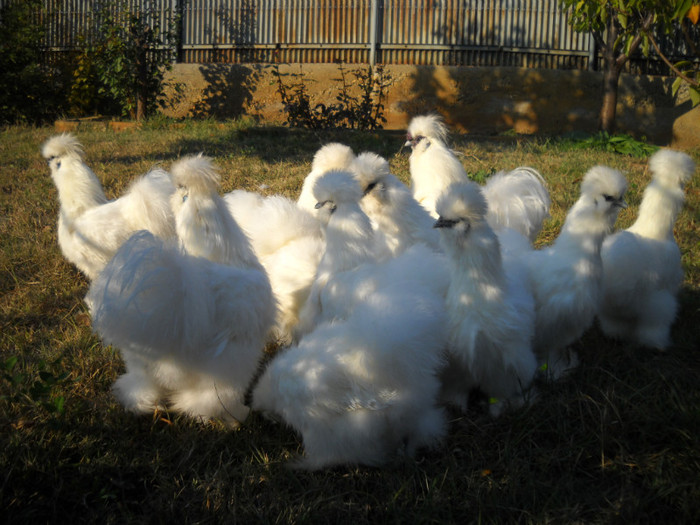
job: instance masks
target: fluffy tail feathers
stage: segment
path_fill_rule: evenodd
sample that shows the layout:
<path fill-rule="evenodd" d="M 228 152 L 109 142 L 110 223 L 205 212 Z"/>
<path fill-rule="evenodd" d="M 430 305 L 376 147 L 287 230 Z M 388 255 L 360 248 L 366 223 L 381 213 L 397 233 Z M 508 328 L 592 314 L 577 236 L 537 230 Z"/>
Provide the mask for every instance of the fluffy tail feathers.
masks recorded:
<path fill-rule="evenodd" d="M 690 156 L 682 152 L 665 149 L 662 149 L 654 154 L 649 161 L 649 167 L 653 175 L 653 180 L 664 187 L 675 188 L 683 188 L 691 179 L 696 167 L 694 162 Z"/>
<path fill-rule="evenodd" d="M 545 219 L 549 217 L 550 197 L 543 176 L 536 170 L 529 167 L 520 167 L 508 172 L 499 172 L 489 178 L 483 190 L 489 206 L 487 221 L 496 230 L 505 227 L 511 228 L 521 233 L 534 242 L 540 232 Z"/>
<path fill-rule="evenodd" d="M 164 239 L 175 237 L 175 225 L 170 200 L 175 188 L 172 182 L 170 174 L 162 169 L 156 168 L 134 182 L 129 189 L 124 214 L 127 219 L 138 218 L 134 225 L 134 229 L 145 229 Z"/>

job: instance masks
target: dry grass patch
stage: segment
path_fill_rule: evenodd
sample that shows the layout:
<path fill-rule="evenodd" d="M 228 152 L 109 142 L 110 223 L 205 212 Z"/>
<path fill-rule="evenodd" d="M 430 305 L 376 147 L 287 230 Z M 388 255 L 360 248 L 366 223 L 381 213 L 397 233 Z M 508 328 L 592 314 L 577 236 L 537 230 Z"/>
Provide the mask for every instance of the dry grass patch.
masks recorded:
<path fill-rule="evenodd" d="M 700 353 L 700 241 L 698 237 L 699 178 L 697 174 L 687 189 L 688 201 L 676 227 L 686 273 L 679 318 L 673 330 L 674 347 L 661 353 L 607 340 L 594 328 L 577 345 L 583 364 L 563 382 L 541 386 L 541 395 L 528 407 L 493 420 L 478 405 L 468 415 L 452 414 L 449 438 L 440 449 L 382 469 L 340 468 L 310 474 L 287 468 L 303 448 L 290 430 L 254 415 L 235 433 L 220 424 L 202 424 L 162 412 L 141 418 L 124 412 L 112 396 L 109 388 L 124 366 L 116 350 L 103 346 L 91 332 L 83 299 L 88 282 L 62 258 L 56 242 L 57 197 L 38 147 L 54 132 L 49 128 L 12 127 L 0 131 L 0 462 L 0 505 L 5 522 L 194 523 L 382 522 L 603 523 L 691 523 L 700 515 Z M 253 126 L 249 123 L 189 122 L 177 128 L 154 122 L 132 132 L 79 132 L 87 160 L 102 181 L 109 197 L 117 197 L 133 178 L 159 163 L 167 168 L 180 155 L 205 152 L 223 169 L 223 192 L 237 188 L 296 196 L 318 146 L 334 140 L 384 155 L 399 178 L 408 181 L 408 155 L 400 153 L 404 134 L 395 132 L 314 134 L 306 131 Z M 619 218 L 619 227 L 634 221 L 641 194 L 649 179 L 645 159 L 581 148 L 553 139 L 516 137 L 482 141 L 466 136 L 453 140 L 468 171 L 481 179 L 498 170 L 528 164 L 542 171 L 553 196 L 552 216 L 538 241 L 543 245 L 555 238 L 566 212 L 577 197 L 580 179 L 593 164 L 606 164 L 625 171 L 630 182 L 629 207 Z"/>

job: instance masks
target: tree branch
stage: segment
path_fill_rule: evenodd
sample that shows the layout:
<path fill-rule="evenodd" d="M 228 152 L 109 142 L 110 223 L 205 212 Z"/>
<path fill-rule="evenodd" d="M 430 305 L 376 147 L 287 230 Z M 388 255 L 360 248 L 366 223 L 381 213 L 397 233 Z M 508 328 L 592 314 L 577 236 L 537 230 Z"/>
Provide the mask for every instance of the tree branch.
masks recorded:
<path fill-rule="evenodd" d="M 652 12 L 648 13 L 641 26 L 640 31 L 635 37 L 629 47 L 629 54 L 621 53 L 616 60 L 617 66 L 621 68 L 626 62 L 630 57 L 630 56 L 639 46 L 643 38 L 643 34 L 649 34 L 649 30 L 653 22 L 654 16 Z"/>
<path fill-rule="evenodd" d="M 694 80 L 686 75 L 675 67 L 670 61 L 662 52 L 660 48 L 652 35 L 650 31 L 647 30 L 646 34 L 659 57 L 665 62 L 675 75 L 679 77 L 689 84 L 695 87 L 700 87 L 700 81 Z"/>

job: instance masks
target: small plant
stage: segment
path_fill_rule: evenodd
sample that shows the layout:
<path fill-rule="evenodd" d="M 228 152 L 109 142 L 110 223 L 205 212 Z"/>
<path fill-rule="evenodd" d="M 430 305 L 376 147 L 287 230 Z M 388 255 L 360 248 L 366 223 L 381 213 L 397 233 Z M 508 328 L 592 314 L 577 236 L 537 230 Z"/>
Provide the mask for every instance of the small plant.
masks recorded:
<path fill-rule="evenodd" d="M 272 74 L 276 77 L 277 85 L 277 90 L 280 95 L 287 117 L 288 124 L 293 127 L 304 127 L 312 129 L 322 129 L 323 122 L 328 120 L 319 118 L 318 114 L 328 110 L 324 106 L 319 104 L 315 108 L 311 109 L 310 98 L 303 77 L 303 73 L 295 74 L 291 76 L 299 81 L 288 86 L 284 82 L 278 67 L 274 67 Z"/>
<path fill-rule="evenodd" d="M 477 183 L 481 185 L 485 184 L 490 176 L 494 174 L 497 171 L 493 168 L 488 170 L 484 169 L 480 169 L 473 173 L 469 174 L 470 179 Z"/>
<path fill-rule="evenodd" d="M 8 383 L 13 392 L 11 396 L 2 395 L 0 399 L 14 401 L 28 400 L 36 406 L 42 408 L 50 413 L 58 415 L 63 414 L 65 410 L 65 397 L 61 392 L 63 386 L 73 382 L 69 377 L 69 373 L 60 369 L 61 357 L 49 363 L 42 359 L 38 364 L 38 377 L 31 384 L 27 384 L 28 375 L 16 371 L 18 359 L 15 355 L 6 359 L 2 365 L 2 379 Z"/>
<path fill-rule="evenodd" d="M 360 94 L 358 96 L 352 93 L 352 83 L 348 81 L 346 71 L 339 65 L 340 76 L 337 80 L 340 84 L 335 103 L 327 105 L 320 102 L 313 107 L 306 85 L 303 72 L 291 75 L 297 82 L 287 85 L 277 66 L 273 71 L 277 84 L 277 89 L 285 109 L 288 125 L 295 127 L 303 127 L 311 129 L 329 129 L 334 128 L 368 130 L 381 129 L 386 120 L 383 115 L 384 108 L 385 90 L 391 83 L 390 77 L 384 74 L 382 66 L 371 67 L 353 72 Z"/>
<path fill-rule="evenodd" d="M 569 143 L 573 149 L 593 149 L 627 155 L 639 158 L 647 157 L 659 149 L 658 146 L 652 145 L 645 142 L 634 139 L 631 135 L 619 134 L 612 135 L 604 131 L 602 131 L 587 137 L 570 139 Z"/>

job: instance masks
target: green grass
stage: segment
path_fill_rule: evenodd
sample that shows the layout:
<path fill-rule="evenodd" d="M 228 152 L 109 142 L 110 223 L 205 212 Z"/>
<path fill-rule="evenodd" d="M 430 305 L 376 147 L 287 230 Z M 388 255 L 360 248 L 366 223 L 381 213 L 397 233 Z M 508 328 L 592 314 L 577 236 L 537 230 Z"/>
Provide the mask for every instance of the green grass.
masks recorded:
<path fill-rule="evenodd" d="M 254 414 L 235 432 L 218 423 L 202 424 L 164 412 L 142 417 L 123 412 L 110 393 L 110 386 L 124 368 L 117 350 L 103 346 L 92 333 L 83 299 L 89 283 L 61 255 L 56 242 L 57 196 L 38 147 L 54 132 L 52 128 L 11 127 L 0 132 L 0 514 L 7 523 L 81 522 L 116 523 L 224 523 L 352 522 L 421 523 L 472 522 L 499 523 L 692 523 L 700 516 L 700 296 L 699 182 L 697 174 L 687 189 L 687 202 L 675 229 L 686 273 L 679 318 L 673 330 L 674 346 L 664 353 L 606 340 L 595 327 L 576 345 L 583 363 L 564 382 L 541 386 L 540 396 L 528 407 L 493 420 L 480 405 L 466 415 L 452 413 L 449 436 L 441 448 L 383 468 L 340 468 L 312 473 L 287 468 L 302 449 L 296 434 Z M 168 167 L 179 155 L 203 152 L 213 157 L 223 173 L 222 192 L 238 188 L 296 196 L 318 146 L 333 140 L 346 142 L 357 151 L 369 149 L 386 156 L 398 177 L 408 181 L 408 157 L 400 152 L 404 134 L 397 132 L 313 134 L 307 131 L 255 126 L 245 122 L 187 122 L 176 125 L 159 121 L 132 132 L 78 131 L 88 161 L 103 182 L 108 196 L 118 196 L 132 179 L 157 163 Z M 567 210 L 577 197 L 581 176 L 596 163 L 623 169 L 630 181 L 629 208 L 621 214 L 618 225 L 624 228 L 633 221 L 648 175 L 645 156 L 625 156 L 600 148 L 580 148 L 553 138 L 502 137 L 493 141 L 454 137 L 467 170 L 479 177 L 527 163 L 544 173 L 553 196 L 552 215 L 538 241 L 547 245 L 557 234 Z M 690 153 L 700 162 L 700 150 Z"/>

